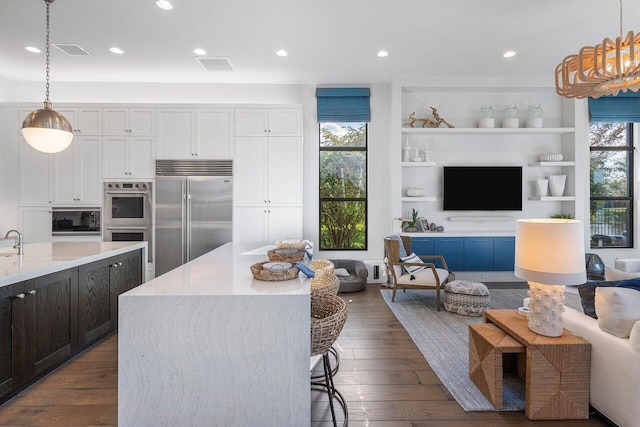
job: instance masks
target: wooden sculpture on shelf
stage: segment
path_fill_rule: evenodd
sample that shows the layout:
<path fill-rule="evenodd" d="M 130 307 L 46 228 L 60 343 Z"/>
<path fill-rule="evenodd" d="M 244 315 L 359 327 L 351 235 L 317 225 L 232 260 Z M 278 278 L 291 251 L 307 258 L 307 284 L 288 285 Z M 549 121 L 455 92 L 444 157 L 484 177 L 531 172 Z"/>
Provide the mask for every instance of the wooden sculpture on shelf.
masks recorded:
<path fill-rule="evenodd" d="M 431 108 L 434 119 L 428 118 L 415 118 L 415 112 L 412 112 L 409 116 L 409 122 L 404 124 L 413 128 L 415 122 L 423 122 L 422 127 L 425 128 L 438 128 L 443 123 L 449 128 L 453 128 L 454 126 L 446 121 L 445 119 L 441 118 L 437 112 L 437 109 L 433 107 L 429 107 Z"/>

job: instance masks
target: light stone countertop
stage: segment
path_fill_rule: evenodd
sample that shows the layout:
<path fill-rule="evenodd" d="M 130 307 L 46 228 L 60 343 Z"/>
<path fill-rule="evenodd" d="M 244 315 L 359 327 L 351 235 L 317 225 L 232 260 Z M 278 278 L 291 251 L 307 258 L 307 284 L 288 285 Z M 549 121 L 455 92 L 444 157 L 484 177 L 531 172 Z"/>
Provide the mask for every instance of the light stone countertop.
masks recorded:
<path fill-rule="evenodd" d="M 295 279 L 284 281 L 263 281 L 254 279 L 250 270 L 250 266 L 259 262 L 267 261 L 267 251 L 276 246 L 263 243 L 228 243 L 222 246 L 137 287 L 126 293 L 127 296 L 182 296 L 207 295 L 310 295 L 310 280 L 301 274 Z"/>
<path fill-rule="evenodd" d="M 142 248 L 146 253 L 147 242 L 59 242 L 55 243 L 44 242 L 27 244 L 23 246 L 23 255 L 17 255 L 17 249 L 7 248 L 0 249 L 0 286 L 5 286 L 78 266 Z"/>

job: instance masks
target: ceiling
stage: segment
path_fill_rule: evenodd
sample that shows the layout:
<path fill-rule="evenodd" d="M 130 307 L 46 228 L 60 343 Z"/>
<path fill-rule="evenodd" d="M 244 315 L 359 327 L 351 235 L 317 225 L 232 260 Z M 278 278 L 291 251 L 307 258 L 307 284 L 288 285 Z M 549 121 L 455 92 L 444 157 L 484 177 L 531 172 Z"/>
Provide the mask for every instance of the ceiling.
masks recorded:
<path fill-rule="evenodd" d="M 553 85 L 555 66 L 566 56 L 577 52 L 583 45 L 592 45 L 619 35 L 619 2 L 615 0 L 324 0 L 171 0 L 175 8 L 170 11 L 159 9 L 153 0 L 56 0 L 51 6 L 51 42 L 78 44 L 91 53 L 90 57 L 69 56 L 51 47 L 51 80 L 56 81 L 330 84 L 364 84 L 385 81 L 393 77 L 445 78 L 465 77 L 530 79 Z M 45 68 L 45 4 L 43 0 L 0 0 L 0 76 L 13 81 L 43 81 Z M 203 48 L 209 57 L 228 57 L 235 71 L 207 71 L 194 59 L 193 48 Z M 624 6 L 624 31 L 640 31 L 640 0 L 626 0 Z M 44 53 L 34 54 L 24 50 L 27 45 L 39 47 Z M 518 55 L 509 59 L 501 57 L 505 50 L 516 50 Z M 116 45 L 125 51 L 124 55 L 113 54 L 107 49 Z M 375 55 L 381 48 L 390 52 L 388 57 L 380 58 Z M 279 48 L 288 51 L 288 57 L 279 57 L 274 54 Z"/>

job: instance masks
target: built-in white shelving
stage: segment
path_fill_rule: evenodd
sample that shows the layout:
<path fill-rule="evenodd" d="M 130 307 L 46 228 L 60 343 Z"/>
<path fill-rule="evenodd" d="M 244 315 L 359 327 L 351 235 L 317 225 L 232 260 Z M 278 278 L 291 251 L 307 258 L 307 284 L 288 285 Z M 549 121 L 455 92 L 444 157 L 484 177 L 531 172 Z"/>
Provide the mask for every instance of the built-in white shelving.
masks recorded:
<path fill-rule="evenodd" d="M 575 128 L 571 127 L 537 128 L 450 128 L 446 127 L 432 128 L 417 128 L 403 127 L 400 132 L 404 135 L 489 135 L 560 135 L 571 134 L 575 132 Z"/>
<path fill-rule="evenodd" d="M 428 197 L 402 197 L 401 201 L 406 202 L 434 202 L 437 200 L 436 197 L 430 196 Z"/>
<path fill-rule="evenodd" d="M 575 166 L 575 161 L 540 161 L 542 162 L 538 162 L 530 164 L 528 165 L 531 167 L 571 167 Z"/>
<path fill-rule="evenodd" d="M 529 200 L 536 200 L 544 202 L 548 202 L 567 201 L 575 201 L 575 196 L 545 196 L 543 197 L 530 197 Z"/>
<path fill-rule="evenodd" d="M 402 167 L 434 167 L 436 166 L 436 162 L 403 162 L 401 163 Z"/>

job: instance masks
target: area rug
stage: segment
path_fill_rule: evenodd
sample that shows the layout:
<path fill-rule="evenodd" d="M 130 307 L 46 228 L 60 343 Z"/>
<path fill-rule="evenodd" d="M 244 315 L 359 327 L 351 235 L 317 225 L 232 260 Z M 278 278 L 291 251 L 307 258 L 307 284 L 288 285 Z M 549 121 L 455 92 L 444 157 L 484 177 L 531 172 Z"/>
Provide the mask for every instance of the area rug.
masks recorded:
<path fill-rule="evenodd" d="M 391 290 L 381 289 L 382 296 L 410 336 L 440 380 L 465 411 L 497 411 L 469 378 L 468 351 L 468 324 L 482 322 L 482 317 L 471 317 L 454 314 L 444 310 L 436 311 L 435 292 L 426 290 L 397 291 L 395 302 L 391 302 Z M 490 307 L 495 309 L 516 308 L 520 306 L 527 293 L 527 289 L 490 289 Z M 524 385 L 516 379 L 505 378 L 503 411 L 516 411 L 525 409 L 524 392 Z M 574 294 L 566 294 L 566 305 L 575 308 L 580 306 L 579 297 Z"/>

